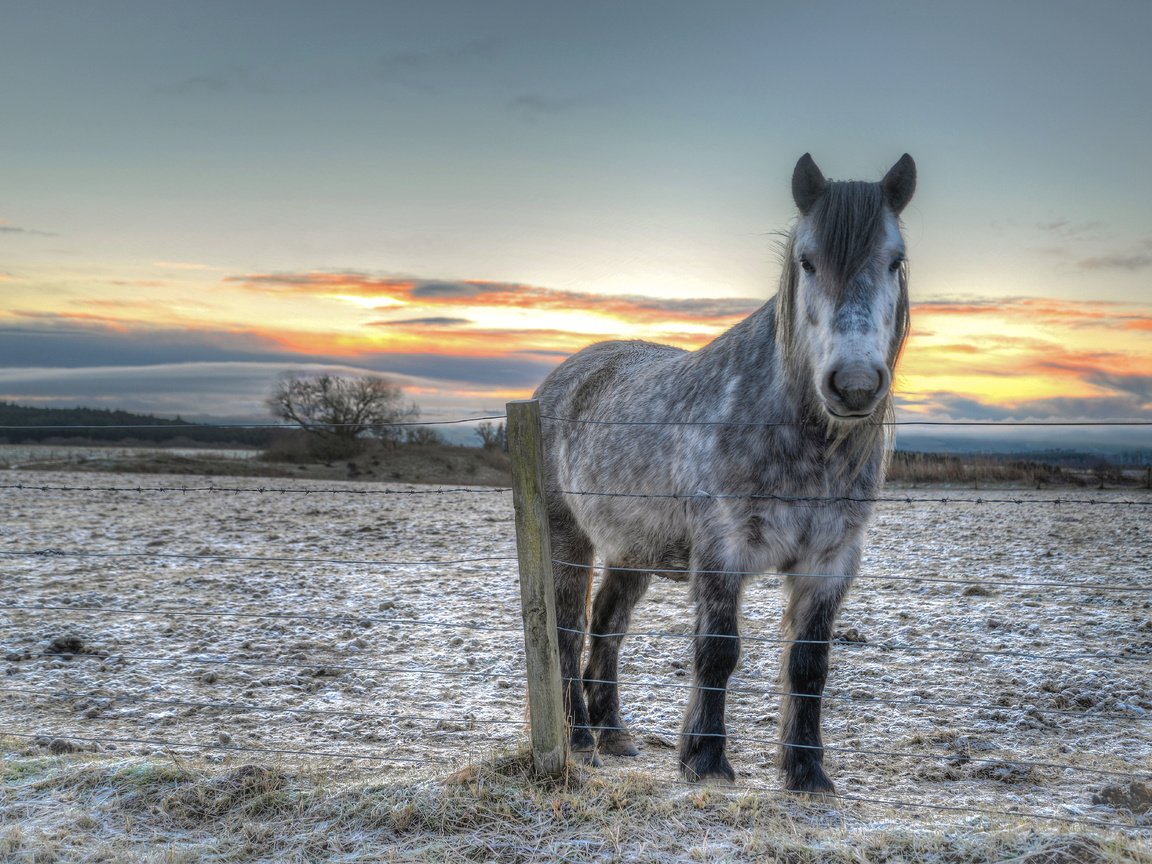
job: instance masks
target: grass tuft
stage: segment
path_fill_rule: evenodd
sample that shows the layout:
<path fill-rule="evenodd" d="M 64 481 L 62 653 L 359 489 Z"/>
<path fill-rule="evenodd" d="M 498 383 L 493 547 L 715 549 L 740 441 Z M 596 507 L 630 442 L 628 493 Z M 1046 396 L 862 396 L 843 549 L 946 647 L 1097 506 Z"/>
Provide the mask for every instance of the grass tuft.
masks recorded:
<path fill-rule="evenodd" d="M 1031 864 L 1150 864 L 1146 832 L 1061 830 L 1004 816 L 910 825 L 905 814 L 864 812 L 853 805 L 815 804 L 784 795 L 745 793 L 728 789 L 670 786 L 644 771 L 573 767 L 562 779 L 545 782 L 533 777 L 529 755 L 521 751 L 478 762 L 444 779 L 385 784 L 369 775 L 348 776 L 330 764 L 209 764 L 187 759 L 119 758 L 81 752 L 47 757 L 13 744 L 0 764 L 0 860 L 15 862 L 62 860 L 177 862 L 211 860 L 228 864 L 314 860 L 437 862 L 779 861 L 794 864 L 974 864 L 990 860 Z"/>

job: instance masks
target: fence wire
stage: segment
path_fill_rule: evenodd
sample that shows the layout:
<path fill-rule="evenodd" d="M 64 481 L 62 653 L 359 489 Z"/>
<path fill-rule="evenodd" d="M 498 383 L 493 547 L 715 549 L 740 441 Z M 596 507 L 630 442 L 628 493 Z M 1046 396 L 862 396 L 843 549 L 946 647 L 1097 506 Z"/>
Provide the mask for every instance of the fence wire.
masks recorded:
<path fill-rule="evenodd" d="M 686 737 L 701 738 L 724 738 L 739 746 L 760 746 L 768 750 L 776 747 L 923 761 L 931 760 L 959 764 L 985 764 L 1048 769 L 1088 775 L 1152 781 L 1152 772 L 1123 771 L 1041 760 L 975 756 L 963 751 L 929 753 L 824 744 L 819 746 L 788 743 L 744 733 L 734 728 L 715 733 L 697 732 L 691 733 L 643 724 L 630 726 L 600 725 L 585 725 L 580 728 L 595 732 L 627 732 L 635 736 L 654 736 L 670 739 Z M 501 727 L 518 731 L 523 728 L 523 721 L 467 717 L 442 717 L 419 714 L 403 714 L 222 702 L 205 702 L 144 697 L 131 694 L 86 693 L 66 691 L 47 693 L 17 688 L 0 687 L 0 692 L 47 701 L 61 701 L 73 699 L 93 699 L 108 700 L 110 710 L 146 705 L 235 713 L 256 712 L 265 714 L 314 715 L 393 721 L 407 721 L 434 724 L 456 723 L 462 728 L 433 730 L 439 733 L 462 736 L 473 732 L 476 726 Z M 87 740 L 102 743 L 116 740 L 108 738 L 87 738 L 69 733 L 40 733 L 37 737 Z M 328 754 L 307 751 L 315 756 Z M 421 761 L 396 758 L 395 761 Z"/>
<path fill-rule="evenodd" d="M 726 687 L 712 687 L 695 683 L 642 680 L 634 678 L 603 679 L 599 678 L 562 678 L 563 682 L 570 684 L 603 684 L 638 690 L 712 691 L 779 698 L 783 696 L 864 705 L 900 705 L 921 708 L 965 709 L 975 711 L 1021 711 L 1062 717 L 1143 724 L 1152 721 L 1152 715 L 1052 708 L 1038 705 L 967 702 L 924 698 L 866 697 L 828 692 L 818 695 L 788 692 L 775 688 L 736 683 Z M 126 663 L 160 663 L 184 666 L 212 666 L 283 669 L 288 665 L 298 669 L 338 672 L 369 672 L 399 675 L 458 677 L 476 682 L 504 678 L 507 673 L 472 669 L 452 669 L 385 665 L 369 663 L 349 663 L 339 659 L 308 657 L 288 664 L 283 660 L 259 660 L 244 658 L 141 654 L 114 652 L 96 654 L 84 653 L 67 655 L 43 651 L 21 653 L 17 662 L 28 660 L 61 661 L 65 655 L 70 662 L 83 662 L 114 666 Z M 1 686 L 0 692 L 17 692 Z M 358 716 L 365 712 L 350 712 Z"/>
<path fill-rule="evenodd" d="M 620 631 L 588 634 L 591 638 L 606 638 L 643 637 L 680 640 L 693 640 L 699 637 L 729 639 L 778 645 L 810 644 L 827 645 L 841 645 L 852 651 L 906 652 L 916 654 L 956 654 L 967 660 L 973 657 L 999 657 L 1065 663 L 1075 663 L 1087 659 L 1127 662 L 1132 661 L 1147 662 L 1147 657 L 1097 651 L 1042 653 L 966 647 L 903 644 L 890 642 L 849 642 L 834 638 L 827 640 L 803 640 L 750 634 L 678 632 L 666 631 Z M 172 617 L 257 619 L 328 622 L 364 623 L 410 627 L 429 627 L 516 634 L 521 632 L 518 627 L 485 625 L 467 622 L 385 617 L 354 613 L 318 614 L 271 612 L 240 612 L 228 610 L 205 610 L 165 607 L 130 609 L 102 606 L 1 604 L 0 611 L 45 612 L 66 612 L 104 615 L 115 614 L 144 616 L 149 618 Z M 587 631 L 558 626 L 559 632 L 584 635 Z"/>
<path fill-rule="evenodd" d="M 434 703 L 410 704 L 406 711 L 272 704 L 244 701 L 167 698 L 101 685 L 94 690 L 54 689 L 49 691 L 0 685 L 6 699 L 54 703 L 106 699 L 109 711 L 159 709 L 288 717 L 326 717 L 441 726 L 421 733 L 494 745 L 497 735 L 522 738 L 523 719 L 459 716 Z M 385 625 L 406 632 L 411 628 L 475 631 L 519 638 L 522 628 L 425 617 L 380 616 L 353 611 L 301 611 L 110 606 L 88 603 L 4 603 L 0 613 L 130 616 L 150 621 L 172 618 L 219 620 Z M 508 676 L 505 671 L 406 664 L 379 664 L 313 657 L 267 660 L 227 656 L 184 656 L 160 653 L 112 651 L 66 655 L 69 660 L 99 662 L 113 676 L 126 664 L 315 670 L 454 679 L 481 684 Z M 52 548 L 0 550 L 0 560 L 32 559 L 47 563 L 57 559 L 192 561 L 232 564 L 316 565 L 381 568 L 510 568 L 514 555 L 412 559 L 336 558 L 317 556 L 115 551 Z M 1010 705 L 942 699 L 862 696 L 832 691 L 816 697 L 736 681 L 730 688 L 701 688 L 697 684 L 620 678 L 616 680 L 566 679 L 567 683 L 610 684 L 627 689 L 724 689 L 737 696 L 813 698 L 864 708 L 877 705 L 958 712 L 1021 712 L 1143 727 L 1151 717 L 1098 709 L 1078 711 L 1022 703 Z M 397 766 L 458 766 L 462 757 L 388 755 L 353 750 L 170 739 L 166 737 L 80 734 L 57 724 L 47 730 L 18 729 L 0 734 L 44 744 L 57 739 L 99 745 L 150 747 L 190 753 L 220 752 L 346 760 Z M 991 505 L 1143 508 L 1152 505 L 1150 500 L 1066 496 L 1026 497 L 1003 494 L 975 496 L 884 495 L 872 497 L 693 494 L 643 494 L 629 491 L 553 490 L 553 494 L 661 499 L 688 502 L 736 500 L 767 501 L 802 507 L 854 502 L 905 505 Z M 510 489 L 478 487 L 411 489 L 348 487 L 288 488 L 256 484 L 130 484 L 0 483 L 0 490 L 31 493 L 109 493 L 180 498 L 191 494 L 236 495 L 429 496 L 507 494 Z M 831 639 L 839 651 L 954 656 L 959 659 L 1004 658 L 1032 663 L 1080 664 L 1090 660 L 1112 664 L 1148 661 L 1145 655 L 1111 651 L 1030 652 L 980 646 L 842 641 Z M 1077 765 L 1045 759 L 999 758 L 956 751 L 939 753 L 836 744 L 821 749 L 844 756 L 999 765 L 1143 782 L 1152 780 L 1152 772 Z M 963 578 L 875 573 L 861 577 L 886 582 L 916 582 L 1042 589 L 1071 592 L 1129 592 L 1138 596 L 1152 591 L 1152 584 Z M 952 812 L 1038 820 L 1132 830 L 1136 823 L 1038 812 L 1011 812 L 985 807 L 830 794 L 831 801 L 858 802 L 912 810 Z M 662 630 L 592 633 L 593 638 L 691 641 L 697 634 Z M 774 751 L 781 742 L 733 729 L 724 732 L 734 743 Z M 770 574 L 716 570 L 706 574 L 772 578 L 845 578 L 832 574 L 788 573 Z M 678 740 L 682 732 L 642 722 L 631 726 L 632 734 Z M 751 633 L 736 638 L 765 645 L 811 644 L 813 640 L 790 640 Z M 63 661 L 62 651 L 24 651 L 16 661 Z M 921 421 L 901 421 L 891 425 L 1107 425 L 1096 423 L 929 424 Z M 417 426 L 503 420 L 503 414 L 461 420 L 395 424 Z M 756 783 L 741 784 L 741 791 L 777 794 L 783 789 Z M 613 568 L 684 577 L 683 569 Z M 622 425 L 772 425 L 744 424 L 659 423 L 646 421 Z M 698 788 L 674 780 L 654 779 L 670 788 Z M 554 560 L 554 565 L 584 568 L 598 565 Z M 1149 427 L 1152 423 L 1119 421 L 1108 425 Z M 568 418 L 544 417 L 553 422 L 587 422 Z M 281 424 L 247 424 L 235 428 L 256 428 Z M 592 731 L 610 731 L 617 727 L 593 726 Z"/>

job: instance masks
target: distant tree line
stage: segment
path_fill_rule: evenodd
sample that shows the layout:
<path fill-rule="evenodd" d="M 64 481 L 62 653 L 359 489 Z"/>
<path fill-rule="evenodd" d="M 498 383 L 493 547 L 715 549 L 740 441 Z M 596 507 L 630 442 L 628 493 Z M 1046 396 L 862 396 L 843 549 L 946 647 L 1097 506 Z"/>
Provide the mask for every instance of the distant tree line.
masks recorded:
<path fill-rule="evenodd" d="M 0 401 L 0 441 L 13 444 L 48 443 L 59 440 L 74 442 L 78 439 L 101 443 L 143 442 L 149 444 L 191 442 L 218 446 L 229 445 L 266 447 L 272 439 L 273 429 L 223 427 L 193 423 L 179 419 L 166 419 L 114 409 L 30 407 Z"/>

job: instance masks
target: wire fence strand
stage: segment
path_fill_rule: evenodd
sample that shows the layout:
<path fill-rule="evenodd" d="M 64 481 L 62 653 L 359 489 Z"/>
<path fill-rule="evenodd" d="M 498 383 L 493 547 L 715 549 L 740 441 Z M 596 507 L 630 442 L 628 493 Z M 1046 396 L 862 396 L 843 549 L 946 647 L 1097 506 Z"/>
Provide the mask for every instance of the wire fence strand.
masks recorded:
<path fill-rule="evenodd" d="M 690 640 L 700 637 L 729 639 L 780 645 L 806 644 L 827 645 L 838 644 L 854 651 L 873 650 L 919 654 L 955 654 L 965 658 L 980 656 L 999 657 L 1067 663 L 1090 659 L 1118 662 L 1147 661 L 1146 657 L 1136 655 L 1108 653 L 1098 651 L 1050 653 L 1041 653 L 987 648 L 904 644 L 888 642 L 864 643 L 833 639 L 823 640 L 803 640 L 751 634 L 715 633 L 684 633 L 669 631 L 620 631 L 588 634 L 591 638 L 623 638 L 627 636 L 667 639 Z M 519 634 L 521 629 L 513 626 L 496 626 L 465 622 L 376 616 L 351 612 L 331 613 L 244 612 L 229 610 L 205 610 L 165 607 L 134 609 L 99 606 L 0 604 L 0 611 L 45 612 L 67 612 L 87 614 L 117 614 L 153 617 L 232 618 L 249 619 L 369 622 L 373 625 L 417 626 Z M 584 636 L 587 631 L 559 626 L 558 631 Z"/>
<path fill-rule="evenodd" d="M 949 752 L 931 753 L 834 745 L 803 745 L 750 735 L 731 729 L 724 732 L 686 732 L 651 726 L 584 725 L 579 728 L 595 732 L 628 732 L 634 737 L 655 736 L 674 739 L 687 737 L 728 739 L 738 746 L 758 746 L 769 750 L 776 747 L 920 761 L 941 761 L 957 765 L 970 764 L 1038 768 L 1107 777 L 1118 777 L 1138 781 L 1152 780 L 1152 773 L 1133 770 L 1125 771 L 1041 760 L 980 756 L 959 750 Z M 0 692 L 51 701 L 74 699 L 106 699 L 114 709 L 144 705 L 216 711 L 227 713 L 302 714 L 398 722 L 403 721 L 442 724 L 455 723 L 458 728 L 435 730 L 461 735 L 473 733 L 477 724 L 488 728 L 502 727 L 519 732 L 525 727 L 522 721 L 468 717 L 451 717 L 284 706 L 160 699 L 130 695 L 105 696 L 97 692 L 88 694 L 65 691 L 47 693 L 0 686 Z M 100 743 L 108 738 L 92 738 Z"/>
<path fill-rule="evenodd" d="M 214 742 L 183 742 L 149 738 L 92 737 L 54 730 L 35 733 L 4 730 L 1 735 L 30 740 L 50 739 L 81 741 L 97 744 L 129 744 L 161 747 L 173 750 L 242 752 L 282 756 L 289 755 L 341 759 L 364 760 L 383 763 L 457 765 L 459 760 L 367 754 L 355 752 L 272 747 L 247 746 Z"/>
<path fill-rule="evenodd" d="M 133 638 L 134 653 L 88 647 L 75 653 L 51 650 L 9 652 L 10 673 L 17 676 L 27 671 L 25 660 L 49 677 L 38 677 L 34 686 L 0 686 L 6 704 L 39 706 L 46 730 L 30 731 L 28 721 L 0 735 L 33 742 L 50 749 L 53 741 L 82 742 L 101 746 L 159 748 L 167 752 L 202 754 L 216 752 L 345 761 L 413 768 L 455 766 L 463 759 L 404 751 L 396 740 L 386 744 L 392 753 L 366 752 L 309 741 L 302 747 L 268 742 L 292 734 L 276 725 L 277 719 L 320 727 L 325 720 L 355 720 L 359 724 L 412 724 L 420 737 L 435 737 L 441 746 L 492 748 L 523 736 L 526 721 L 507 712 L 508 705 L 460 714 L 417 685 L 416 698 L 383 706 L 357 703 L 363 696 L 310 690 L 298 704 L 277 704 L 251 699 L 251 682 L 280 684 L 310 676 L 337 680 L 346 673 L 378 673 L 389 681 L 443 678 L 460 682 L 440 690 L 441 694 L 493 687 L 493 680 L 517 698 L 524 682 L 509 685 L 506 679 L 520 676 L 522 660 L 515 652 L 523 631 L 515 621 L 500 625 L 425 615 L 383 616 L 352 609 L 252 609 L 256 601 L 223 608 L 123 603 L 104 605 L 89 591 L 80 602 L 11 602 L 0 605 L 0 627 L 23 627 L 36 616 L 56 616 L 54 622 L 78 620 L 71 616 L 100 616 L 115 624 L 118 617 L 163 625 L 169 641 L 198 630 L 195 624 L 179 630 L 172 620 L 293 622 L 297 624 L 382 626 L 396 632 L 387 638 L 409 639 L 416 628 L 492 633 L 501 640 L 502 664 L 488 663 L 482 668 L 447 668 L 442 654 L 429 665 L 418 661 L 381 665 L 361 656 L 336 656 L 340 649 L 332 643 L 323 647 L 324 656 L 298 652 L 288 656 L 238 656 L 234 650 L 208 651 L 199 646 L 187 654 L 142 650 L 139 634 Z M 920 691 L 916 696 L 873 696 L 833 690 L 818 695 L 790 692 L 737 676 L 729 687 L 705 687 L 693 682 L 636 677 L 563 679 L 565 684 L 640 690 L 661 689 L 687 692 L 705 690 L 726 691 L 738 701 L 744 697 L 827 700 L 842 706 L 837 723 L 882 706 L 905 710 L 921 724 L 942 711 L 952 718 L 969 712 L 968 724 L 979 726 L 989 712 L 1026 721 L 1037 716 L 1071 718 L 1110 732 L 1118 752 L 1110 753 L 1092 738 L 1097 753 L 1077 754 L 1092 764 L 1080 765 L 1011 751 L 1001 757 L 959 740 L 910 738 L 912 750 L 878 739 L 816 746 L 781 742 L 737 726 L 719 732 L 687 734 L 729 738 L 735 746 L 776 752 L 779 747 L 820 750 L 846 761 L 940 762 L 957 767 L 972 765 L 1142 782 L 1152 781 L 1152 771 L 1115 769 L 1127 751 L 1122 736 L 1144 735 L 1150 715 L 1138 705 L 1093 703 L 1078 710 L 1030 703 L 1026 688 L 1000 698 L 1008 701 L 967 702 Z M 736 491 L 676 490 L 656 494 L 640 490 L 550 489 L 549 495 L 650 500 L 653 506 L 703 507 L 744 501 L 798 508 L 866 504 L 939 508 L 942 512 L 991 505 L 1036 511 L 1039 507 L 1116 515 L 1116 509 L 1141 510 L 1152 505 L 1152 498 L 1130 488 L 1121 493 L 1019 494 L 1008 491 L 947 493 L 881 493 L 874 496 L 814 496 L 785 494 L 787 490 L 760 490 L 742 495 Z M 1072 665 L 1094 673 L 1098 663 L 1110 672 L 1148 661 L 1148 645 L 1135 642 L 1123 648 L 1060 650 L 1058 640 L 1045 634 L 1039 651 L 1018 650 L 1004 640 L 1032 638 L 1021 633 L 996 634 L 997 645 L 979 640 L 921 643 L 899 638 L 863 641 L 786 639 L 751 632 L 742 636 L 726 633 L 702 635 L 743 640 L 785 650 L 791 645 L 836 644 L 843 657 L 872 657 L 889 653 L 913 659 L 942 657 L 964 663 L 1001 658 L 1014 662 L 974 664 L 972 668 L 1013 669 Z M 179 499 L 200 495 L 228 498 L 242 496 L 389 496 L 401 501 L 408 496 L 503 496 L 509 488 L 465 486 L 422 488 L 360 484 L 301 486 L 290 479 L 282 481 L 101 483 L 60 482 L 0 484 L 13 501 L 28 503 L 40 496 L 92 495 L 96 502 L 120 501 L 112 496 L 135 496 L 164 512 L 180 512 Z M 195 562 L 217 564 L 368 568 L 386 571 L 410 568 L 422 577 L 425 568 L 441 568 L 453 576 L 510 572 L 515 554 L 387 559 L 283 554 L 248 554 L 206 551 L 182 553 L 170 545 L 160 551 L 75 549 L 71 548 L 0 549 L 0 560 L 11 562 L 24 559 L 47 564 L 57 560 Z M 990 577 L 873 573 L 862 575 L 874 585 L 928 583 L 1066 592 L 1079 603 L 1086 593 L 1147 595 L 1152 585 L 1109 578 L 1105 581 Z M 202 730 L 181 741 L 144 731 L 143 718 L 169 711 L 212 716 L 259 715 L 268 719 L 265 741 L 250 744 L 205 740 Z M 944 812 L 1132 830 L 1141 828 L 1138 816 L 1127 822 L 1048 812 L 1007 812 L 1004 808 L 833 794 L 826 801 L 883 806 L 925 812 Z M 585 633 L 582 629 L 559 627 L 559 632 L 600 640 L 636 639 L 653 645 L 671 639 L 681 644 L 698 636 L 693 632 L 656 628 Z M 1152 427 L 1146 421 L 1068 422 L 969 422 L 904 420 L 879 425 L 982 427 L 1083 426 Z M 694 421 L 601 421 L 545 416 L 545 422 L 629 426 L 724 426 L 767 427 L 789 424 Z M 102 711 L 88 722 L 118 724 L 106 737 L 91 728 L 70 731 L 70 721 L 50 716 L 85 702 L 98 702 Z M 630 731 L 632 735 L 677 741 L 686 733 L 649 722 L 635 722 L 629 728 L 606 725 L 587 726 L 592 732 Z M 846 579 L 842 574 L 701 570 L 696 575 L 798 579 Z M 207 680 L 201 670 L 237 670 L 235 677 L 211 671 L 212 681 L 224 684 L 208 698 L 199 698 L 177 678 L 191 674 L 196 681 Z M 157 429 L 179 432 L 182 427 L 160 424 L 118 427 L 0 426 L 0 430 Z M 390 426 L 429 426 L 504 420 L 503 413 L 452 420 L 379 424 Z M 686 577 L 686 569 L 611 567 L 615 571 Z M 156 675 L 122 674 L 134 662 L 172 667 Z M 742 786 L 740 791 L 779 794 L 784 789 L 754 782 Z M 655 776 L 654 784 L 697 791 L 700 787 Z M 555 560 L 554 567 L 590 569 L 604 564 Z M 215 428 L 298 428 L 281 424 L 237 424 Z M 6 572 L 1 583 L 5 589 L 20 586 L 19 577 Z M 248 675 L 248 669 L 276 669 L 282 676 Z M 233 686 L 247 689 L 236 701 L 226 698 Z M 278 632 L 309 632 L 304 628 L 271 628 Z M 42 569 L 29 567 L 18 572 L 44 574 Z M 128 682 L 151 681 L 146 690 Z M 932 742 L 946 748 L 940 752 L 929 749 Z M 318 701 L 333 696 L 332 705 Z M 680 666 L 675 674 L 689 674 Z"/>

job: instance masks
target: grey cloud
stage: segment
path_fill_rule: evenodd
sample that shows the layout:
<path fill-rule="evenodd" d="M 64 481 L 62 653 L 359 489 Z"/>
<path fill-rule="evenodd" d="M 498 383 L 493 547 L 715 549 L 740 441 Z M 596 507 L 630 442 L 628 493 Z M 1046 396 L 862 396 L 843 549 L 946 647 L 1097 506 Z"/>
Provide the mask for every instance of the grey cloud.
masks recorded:
<path fill-rule="evenodd" d="M 1134 395 L 1120 395 L 1096 397 L 1062 397 L 1024 401 L 1012 406 L 991 405 L 972 398 L 958 396 L 948 393 L 932 393 L 923 407 L 927 407 L 931 416 L 972 421 L 1075 421 L 1142 420 L 1152 419 L 1152 409 L 1145 407 L 1146 399 Z"/>
<path fill-rule="evenodd" d="M 1086 380 L 1091 384 L 1117 392 L 1129 394 L 1143 400 L 1152 402 L 1152 375 L 1120 375 L 1102 372 L 1087 375 Z"/>
<path fill-rule="evenodd" d="M 190 362 L 215 362 L 290 359 L 294 356 L 252 334 L 236 334 L 220 333 L 194 334 L 182 331 L 154 330 L 128 335 L 72 321 L 63 320 L 32 327 L 13 327 L 0 330 L 0 366 L 13 368 L 54 367 L 63 363 L 71 367 L 118 365 L 139 365 Z"/>
<path fill-rule="evenodd" d="M 590 100 L 582 97 L 551 97 L 536 93 L 526 93 L 515 97 L 509 101 L 508 106 L 514 112 L 529 120 L 536 120 L 544 116 L 559 114 L 586 107 L 590 104 Z"/>
<path fill-rule="evenodd" d="M 435 94 L 440 88 L 440 82 L 446 72 L 451 73 L 460 67 L 471 65 L 494 54 L 502 40 L 490 37 L 437 48 L 401 51 L 387 54 L 379 59 L 376 74 L 380 80 L 421 94 Z"/>
<path fill-rule="evenodd" d="M 462 298 L 475 296 L 483 291 L 488 290 L 485 286 L 481 286 L 465 282 L 431 281 L 424 281 L 416 283 L 411 292 L 411 297 L 422 298 Z"/>
<path fill-rule="evenodd" d="M 53 237 L 60 236 L 54 233 L 40 230 L 8 225 L 0 225 L 0 233 L 9 234 L 20 234 L 28 236 Z"/>
<path fill-rule="evenodd" d="M 403 385 L 419 386 L 424 393 L 419 400 L 425 417 L 435 409 L 451 415 L 459 411 L 453 390 L 477 392 L 535 388 L 561 358 L 527 356 L 487 357 L 379 353 L 362 355 L 351 362 L 345 358 L 289 352 L 250 333 L 207 332 L 193 333 L 174 330 L 158 330 L 126 334 L 72 321 L 44 321 L 40 326 L 0 329 L 0 400 L 60 406 L 116 407 L 161 415 L 262 418 L 268 388 L 278 373 L 303 369 L 349 370 L 393 376 Z"/>
<path fill-rule="evenodd" d="M 1076 262 L 1076 266 L 1082 269 L 1093 270 L 1120 270 L 1133 272 L 1142 270 L 1152 267 L 1152 253 L 1146 252 L 1135 252 L 1133 253 L 1116 253 L 1084 258 Z"/>
<path fill-rule="evenodd" d="M 762 299 L 734 297 L 674 299 L 676 298 L 658 298 L 635 295 L 619 295 L 605 299 L 617 299 L 625 301 L 639 309 L 681 314 L 685 316 L 704 318 L 723 318 L 739 315 L 748 315 L 760 308 L 766 302 Z"/>
<path fill-rule="evenodd" d="M 471 319 L 452 317 L 426 317 L 422 318 L 416 318 L 393 320 L 384 320 L 371 322 L 369 326 L 391 327 L 414 326 L 440 326 L 447 327 L 465 325 L 472 323 Z"/>
<path fill-rule="evenodd" d="M 1098 231 L 1106 227 L 1104 222 L 1096 220 L 1073 222 L 1063 216 L 1054 220 L 1036 223 L 1037 227 L 1046 232 L 1056 234 L 1062 237 L 1069 238 L 1078 237 Z"/>
<path fill-rule="evenodd" d="M 157 95 L 178 96 L 213 95 L 225 93 L 249 86 L 252 82 L 252 74 L 246 69 L 238 65 L 215 72 L 199 74 L 174 82 L 159 85 L 153 90 Z"/>

